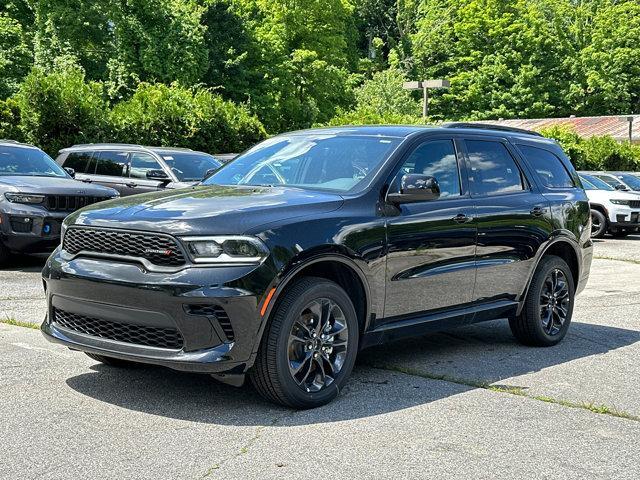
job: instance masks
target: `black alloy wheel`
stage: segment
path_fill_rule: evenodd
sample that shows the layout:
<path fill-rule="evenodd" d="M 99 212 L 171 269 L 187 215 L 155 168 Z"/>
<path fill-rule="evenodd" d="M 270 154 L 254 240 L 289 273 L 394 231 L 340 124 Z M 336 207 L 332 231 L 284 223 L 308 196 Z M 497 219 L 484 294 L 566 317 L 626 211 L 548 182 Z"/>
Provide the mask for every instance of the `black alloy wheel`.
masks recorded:
<path fill-rule="evenodd" d="M 311 302 L 304 308 L 299 317 L 293 324 L 289 337 L 288 356 L 290 373 L 297 384 L 307 392 L 316 392 L 332 383 L 344 364 L 347 354 L 349 331 L 344 312 L 336 302 L 326 298 L 320 298 Z"/>
<path fill-rule="evenodd" d="M 605 235 L 607 228 L 607 220 L 603 213 L 597 210 L 591 210 L 591 238 L 601 238 Z"/>
<path fill-rule="evenodd" d="M 557 335 L 561 330 L 568 316 L 570 299 L 569 294 L 568 282 L 563 271 L 559 269 L 553 269 L 547 276 L 544 282 L 540 298 L 540 316 L 544 332 L 551 336 Z"/>
<path fill-rule="evenodd" d="M 325 278 L 305 277 L 293 282 L 278 298 L 263 334 L 259 351 L 254 365 L 249 374 L 250 379 L 258 392 L 272 402 L 295 408 L 314 408 L 328 403 L 336 397 L 346 382 L 353 368 L 357 354 L 359 338 L 359 325 L 356 311 L 350 298 L 341 286 Z"/>

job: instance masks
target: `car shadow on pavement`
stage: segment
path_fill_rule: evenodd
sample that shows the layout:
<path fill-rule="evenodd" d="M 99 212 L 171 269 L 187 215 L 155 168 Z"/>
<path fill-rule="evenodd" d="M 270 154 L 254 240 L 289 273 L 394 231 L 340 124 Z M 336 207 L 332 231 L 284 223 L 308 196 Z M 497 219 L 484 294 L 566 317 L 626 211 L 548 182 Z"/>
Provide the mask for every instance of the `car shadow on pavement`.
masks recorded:
<path fill-rule="evenodd" d="M 339 397 L 331 405 L 299 413 L 269 403 L 261 398 L 250 385 L 238 389 L 216 382 L 206 375 L 179 373 L 164 368 L 143 366 L 127 369 L 120 369 L 98 364 L 91 366 L 89 372 L 66 379 L 67 385 L 77 392 L 100 401 L 138 412 L 201 423 L 229 425 L 276 425 L 285 426 L 333 422 L 379 415 L 427 403 L 471 390 L 470 386 L 444 381 L 434 383 L 422 378 L 407 376 L 393 369 L 408 369 L 429 375 L 466 379 L 473 382 L 494 383 L 582 358 L 605 353 L 640 341 L 640 331 L 583 323 L 574 323 L 565 341 L 558 346 L 547 348 L 532 348 L 521 346 L 514 341 L 504 320 L 488 323 L 372 348 L 362 352 L 351 379 Z"/>
<path fill-rule="evenodd" d="M 46 254 L 30 255 L 12 254 L 6 265 L 0 267 L 0 271 L 5 271 L 9 270 L 19 272 L 41 272 L 48 257 Z"/>

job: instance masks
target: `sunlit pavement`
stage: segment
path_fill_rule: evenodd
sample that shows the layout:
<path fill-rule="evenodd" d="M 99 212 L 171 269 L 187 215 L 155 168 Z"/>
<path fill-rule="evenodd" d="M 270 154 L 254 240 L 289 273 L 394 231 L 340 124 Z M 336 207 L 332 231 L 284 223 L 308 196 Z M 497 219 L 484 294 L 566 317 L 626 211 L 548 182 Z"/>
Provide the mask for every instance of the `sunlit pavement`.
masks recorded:
<path fill-rule="evenodd" d="M 187 375 L 158 368 L 114 369 L 97 364 L 84 355 L 46 342 L 37 330 L 0 324 L 0 478 L 239 478 L 461 478 L 636 478 L 640 476 L 640 385 L 640 236 L 597 242 L 590 286 L 578 299 L 570 333 L 561 345 L 546 349 L 524 348 L 513 341 L 505 321 L 497 321 L 363 351 L 351 381 L 337 401 L 323 408 L 299 413 L 265 403 L 250 387 L 237 389 L 216 383 L 205 376 Z M 0 316 L 38 323 L 44 317 L 44 303 L 38 271 L 43 260 L 17 259 L 13 266 L 0 272 Z"/>

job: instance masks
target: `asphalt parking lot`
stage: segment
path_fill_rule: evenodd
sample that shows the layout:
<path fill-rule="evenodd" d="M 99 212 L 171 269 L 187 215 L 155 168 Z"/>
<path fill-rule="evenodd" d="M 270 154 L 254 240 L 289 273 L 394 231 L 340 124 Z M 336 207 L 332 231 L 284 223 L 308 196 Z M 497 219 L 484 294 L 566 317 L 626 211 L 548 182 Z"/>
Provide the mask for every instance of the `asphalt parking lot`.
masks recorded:
<path fill-rule="evenodd" d="M 122 370 L 102 366 L 82 354 L 46 342 L 36 329 L 0 324 L 0 478 L 240 478 L 514 478 L 640 478 L 640 383 L 640 236 L 597 241 L 590 285 L 577 301 L 571 329 L 562 345 L 546 349 L 527 348 L 514 343 L 505 321 L 497 321 L 363 351 L 350 383 L 335 403 L 313 411 L 292 411 L 266 403 L 249 387 L 237 389 L 219 384 L 207 377 L 148 367 Z M 43 259 L 22 258 L 0 273 L 0 318 L 39 323 L 45 312 L 39 272 Z"/>

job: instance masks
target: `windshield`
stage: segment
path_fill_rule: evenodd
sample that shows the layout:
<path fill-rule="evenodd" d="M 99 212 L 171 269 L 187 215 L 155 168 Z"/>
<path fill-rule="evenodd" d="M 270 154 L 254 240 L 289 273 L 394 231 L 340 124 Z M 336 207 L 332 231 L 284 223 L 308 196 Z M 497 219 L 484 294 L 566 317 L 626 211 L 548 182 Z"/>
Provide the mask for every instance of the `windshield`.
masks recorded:
<path fill-rule="evenodd" d="M 287 185 L 299 187 L 345 192 L 353 189 L 366 178 L 374 173 L 380 165 L 400 143 L 401 139 L 396 138 L 323 134 L 298 134 L 274 137 L 259 144 L 222 168 L 203 183 L 222 185 Z"/>
<path fill-rule="evenodd" d="M 640 178 L 637 177 L 631 174 L 619 174 L 615 176 L 620 179 L 633 190 L 640 190 Z"/>
<path fill-rule="evenodd" d="M 9 146 L 0 146 L 0 176 L 31 176 L 60 177 L 67 178 L 69 177 L 62 167 L 56 164 L 52 158 L 39 149 Z"/>
<path fill-rule="evenodd" d="M 196 152 L 158 152 L 177 177 L 179 181 L 189 182 L 202 180 L 209 171 L 217 169 L 222 166 L 222 163 L 214 157 L 208 154 Z"/>
<path fill-rule="evenodd" d="M 580 174 L 580 177 L 584 184 L 585 189 L 590 190 L 602 190 L 611 191 L 615 190 L 615 189 L 603 181 L 598 178 L 593 176 Z"/>

